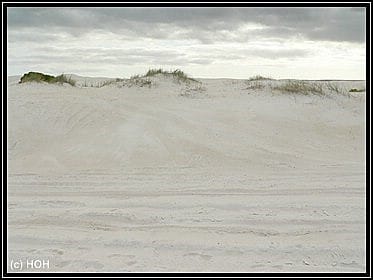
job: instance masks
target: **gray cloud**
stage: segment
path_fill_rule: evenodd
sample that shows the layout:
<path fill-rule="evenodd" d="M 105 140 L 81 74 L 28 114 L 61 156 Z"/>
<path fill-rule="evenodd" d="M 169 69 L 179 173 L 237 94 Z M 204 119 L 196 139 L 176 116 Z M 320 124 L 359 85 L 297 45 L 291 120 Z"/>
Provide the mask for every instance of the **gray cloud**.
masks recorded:
<path fill-rule="evenodd" d="M 196 38 L 203 42 L 211 42 L 215 36 L 217 40 L 224 40 L 219 32 L 223 30 L 234 31 L 245 23 L 254 23 L 263 25 L 267 28 L 254 32 L 258 36 L 272 36 L 282 38 L 291 37 L 295 35 L 300 35 L 313 40 L 347 41 L 352 42 L 363 42 L 365 38 L 364 9 L 338 8 L 199 8 L 89 8 L 46 8 L 42 9 L 34 8 L 13 8 L 8 10 L 8 27 L 14 29 L 31 28 L 29 27 L 53 30 L 63 30 L 75 36 L 79 36 L 88 30 L 104 30 L 120 34 L 156 38 L 177 38 L 184 37 L 188 39 Z M 180 35 L 179 30 L 184 30 Z"/>

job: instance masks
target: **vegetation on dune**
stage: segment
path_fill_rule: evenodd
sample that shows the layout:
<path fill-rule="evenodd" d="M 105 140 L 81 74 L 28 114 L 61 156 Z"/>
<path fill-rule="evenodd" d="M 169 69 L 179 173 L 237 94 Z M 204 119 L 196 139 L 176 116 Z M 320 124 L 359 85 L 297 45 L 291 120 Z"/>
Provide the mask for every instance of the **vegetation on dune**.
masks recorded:
<path fill-rule="evenodd" d="M 94 87 L 98 87 L 99 88 L 111 85 L 115 85 L 117 83 L 122 82 L 125 80 L 121 78 L 114 78 L 116 79 L 112 79 L 101 82 L 97 82 L 99 83 Z"/>
<path fill-rule="evenodd" d="M 156 76 L 157 75 L 162 75 L 174 78 L 176 81 L 188 83 L 192 81 L 197 82 L 199 82 L 198 81 L 190 77 L 182 71 L 178 69 L 174 70 L 166 71 L 160 68 L 161 69 L 150 69 L 143 75 L 139 75 L 139 74 L 131 76 L 126 82 L 126 85 L 130 87 L 134 86 L 143 87 L 149 87 L 149 88 L 154 85 L 155 85 L 155 81 L 149 78 Z"/>
<path fill-rule="evenodd" d="M 44 82 L 51 83 L 54 81 L 55 77 L 53 76 L 37 72 L 30 72 L 25 74 L 21 77 L 19 84 L 20 83 L 30 82 L 34 81 L 39 82 Z"/>
<path fill-rule="evenodd" d="M 160 74 L 168 76 L 171 76 L 180 82 L 188 82 L 192 81 L 194 82 L 198 82 L 198 81 L 190 77 L 185 73 L 179 69 L 167 71 L 160 68 L 161 69 L 149 69 L 145 75 L 142 77 L 151 77 Z"/>
<path fill-rule="evenodd" d="M 259 75 L 255 75 L 246 80 L 245 79 L 245 84 L 248 86 L 245 88 L 251 91 L 255 91 L 264 89 L 266 86 L 267 85 L 263 84 L 263 81 L 272 80 L 273 80 L 272 78 Z"/>
<path fill-rule="evenodd" d="M 350 94 L 353 92 L 360 92 L 365 90 L 352 89 L 349 91 L 345 88 L 339 84 L 330 82 L 326 83 L 314 82 L 309 81 L 293 80 L 289 80 L 284 83 L 276 86 L 272 86 L 272 89 L 285 93 L 291 94 L 295 94 L 295 93 L 307 95 L 314 94 L 322 96 L 326 96 L 328 94 L 336 94 L 345 96 L 350 97 L 354 97 Z"/>
<path fill-rule="evenodd" d="M 329 82 L 326 85 L 326 87 L 330 92 L 335 93 L 346 96 L 350 97 L 353 95 L 349 94 L 354 91 L 348 91 L 343 87 L 335 83 Z"/>
<path fill-rule="evenodd" d="M 71 78 L 71 76 L 69 77 L 63 74 L 60 75 L 55 77 L 55 76 L 45 74 L 37 72 L 28 72 L 22 76 L 19 82 L 19 83 L 32 82 L 40 82 L 55 83 L 64 84 L 62 83 L 67 83 L 75 87 L 76 81 Z"/>
<path fill-rule="evenodd" d="M 361 89 L 353 88 L 348 91 L 350 92 L 363 92 L 367 90 L 365 89 Z"/>
<path fill-rule="evenodd" d="M 88 86 L 87 79 L 83 82 L 82 87 L 98 87 L 98 88 L 116 84 L 122 82 L 126 85 L 130 87 L 134 86 L 143 87 L 150 87 L 156 83 L 150 78 L 159 74 L 171 77 L 178 82 L 182 82 L 186 83 L 195 82 L 200 83 L 200 82 L 190 77 L 185 73 L 179 69 L 167 71 L 160 68 L 161 69 L 150 69 L 143 75 L 134 75 L 127 79 L 116 78 L 100 82 L 94 86 L 91 82 Z M 28 72 L 21 77 L 19 83 L 34 82 L 58 83 L 59 84 L 67 83 L 73 86 L 76 86 L 76 81 L 69 77 L 63 74 L 56 76 L 48 75 L 43 73 L 37 72 Z"/>
<path fill-rule="evenodd" d="M 55 77 L 55 83 L 61 83 L 59 84 L 67 83 L 73 86 L 75 86 L 76 82 L 76 81 L 71 78 L 71 74 L 68 78 L 66 75 L 62 74 L 60 75 Z"/>
<path fill-rule="evenodd" d="M 130 78 L 130 80 L 140 79 L 141 78 L 145 76 L 141 76 L 138 74 L 134 75 L 133 74 Z"/>
<path fill-rule="evenodd" d="M 291 80 L 279 81 L 277 80 L 273 83 L 263 83 L 263 81 L 269 80 L 273 80 L 272 78 L 259 75 L 255 75 L 246 80 L 247 89 L 253 91 L 262 90 L 266 87 L 269 87 L 272 91 L 276 91 L 288 94 L 300 94 L 307 95 L 314 94 L 322 96 L 333 93 L 350 97 L 355 96 L 351 93 L 363 92 L 367 90 L 364 88 L 355 88 L 347 89 L 338 83 L 332 82 L 323 83 L 316 81 Z M 96 85 L 90 84 L 91 87 L 98 87 L 98 88 L 111 85 L 115 85 L 119 87 L 126 86 L 130 87 L 134 86 L 139 87 L 147 87 L 149 88 L 155 85 L 157 82 L 150 78 L 158 75 L 162 75 L 172 78 L 179 83 L 182 82 L 194 87 L 187 90 L 183 95 L 188 96 L 197 92 L 202 92 L 206 90 L 200 81 L 195 80 L 179 69 L 167 71 L 160 68 L 161 69 L 150 69 L 143 75 L 134 75 L 127 79 L 116 78 L 100 82 Z M 56 76 L 54 76 L 38 72 L 28 72 L 21 77 L 19 83 L 36 82 L 44 82 L 52 84 L 62 84 L 67 83 L 73 86 L 76 86 L 76 81 L 72 79 L 71 74 L 69 77 L 63 74 Z M 86 79 L 83 86 L 84 87 L 88 86 Z M 198 84 L 190 84 L 190 82 L 195 82 Z M 201 85 L 196 87 L 195 85 Z"/>
<path fill-rule="evenodd" d="M 165 74 L 165 70 L 164 72 L 163 69 L 149 69 L 145 75 L 143 76 L 145 77 L 149 77 L 154 76 L 158 74 Z M 139 76 L 138 74 L 137 76 Z"/>
<path fill-rule="evenodd" d="M 207 97 L 209 96 L 205 93 L 207 90 L 207 88 L 203 86 L 201 85 L 203 84 L 196 84 L 187 87 L 181 91 L 183 92 L 179 94 L 179 96 L 191 98 L 202 98 Z"/>
<path fill-rule="evenodd" d="M 335 83 L 329 82 L 327 83 L 326 84 L 326 88 L 330 91 L 338 94 L 342 94 L 346 91 L 344 89 Z"/>
<path fill-rule="evenodd" d="M 315 82 L 311 82 L 296 80 L 289 80 L 284 83 L 283 84 L 272 87 L 272 89 L 285 93 L 300 93 L 306 95 L 312 94 L 323 95 L 325 94 L 322 84 Z"/>
<path fill-rule="evenodd" d="M 198 82 L 198 81 L 190 77 L 182 71 L 178 69 L 174 70 L 171 74 L 172 75 L 178 79 L 179 81 L 186 82 L 192 81 L 194 82 Z"/>
<path fill-rule="evenodd" d="M 147 75 L 143 76 L 138 75 L 134 75 L 130 77 L 131 78 L 127 80 L 127 85 L 130 87 L 134 86 L 143 87 L 148 87 L 150 88 L 153 84 L 153 83 L 150 79 L 145 76 Z"/>
<path fill-rule="evenodd" d="M 269 80 L 273 80 L 273 79 L 269 77 L 265 77 L 260 75 L 256 75 L 251 77 L 247 80 L 250 81 L 254 81 Z"/>
<path fill-rule="evenodd" d="M 247 89 L 252 90 L 259 90 L 264 88 L 266 86 L 262 84 L 260 80 L 254 80 L 250 81 L 250 80 L 246 82 L 247 86 L 246 90 Z"/>

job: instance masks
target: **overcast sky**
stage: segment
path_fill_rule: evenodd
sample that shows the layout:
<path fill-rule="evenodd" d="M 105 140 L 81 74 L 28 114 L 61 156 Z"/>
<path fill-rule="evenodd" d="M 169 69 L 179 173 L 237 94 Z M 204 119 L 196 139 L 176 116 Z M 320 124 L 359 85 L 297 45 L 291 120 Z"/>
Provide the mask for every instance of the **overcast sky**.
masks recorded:
<path fill-rule="evenodd" d="M 258 74 L 270 76 L 274 78 L 335 79 L 365 79 L 365 10 L 361 8 L 8 8 L 8 75 L 22 74 L 29 71 L 38 71 L 56 75 L 62 73 L 73 73 L 86 76 L 125 77 L 144 72 L 149 68 L 180 69 L 194 77 L 209 78 L 225 77 L 230 78 L 246 78 Z"/>

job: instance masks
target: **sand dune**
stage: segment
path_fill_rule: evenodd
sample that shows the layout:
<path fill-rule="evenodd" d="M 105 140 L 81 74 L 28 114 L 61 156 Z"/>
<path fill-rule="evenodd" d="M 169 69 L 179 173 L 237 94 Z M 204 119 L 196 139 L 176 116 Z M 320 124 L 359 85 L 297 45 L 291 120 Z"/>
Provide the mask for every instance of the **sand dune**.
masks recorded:
<path fill-rule="evenodd" d="M 50 271 L 352 271 L 365 271 L 365 92 L 345 96 L 330 92 L 324 96 L 280 93 L 272 88 L 287 81 L 260 81 L 261 87 L 243 80 L 217 79 L 203 79 L 189 84 L 179 83 L 167 78 L 154 77 L 152 87 L 126 86 L 125 81 L 98 87 L 84 86 L 87 79 L 94 85 L 105 80 L 73 76 L 78 80 L 77 87 L 32 83 L 18 84 L 19 77 L 8 77 L 8 211 L 9 259 L 43 258 L 50 260 Z M 334 81 L 341 89 L 365 88 L 365 81 Z"/>

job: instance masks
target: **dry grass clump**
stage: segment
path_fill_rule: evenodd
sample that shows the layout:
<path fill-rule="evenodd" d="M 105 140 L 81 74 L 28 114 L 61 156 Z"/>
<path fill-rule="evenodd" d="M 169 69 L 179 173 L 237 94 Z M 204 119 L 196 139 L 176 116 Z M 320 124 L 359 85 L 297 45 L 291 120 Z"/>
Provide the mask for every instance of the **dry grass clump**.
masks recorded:
<path fill-rule="evenodd" d="M 259 75 L 255 75 L 246 80 L 245 83 L 247 86 L 245 89 L 252 91 L 263 90 L 261 89 L 265 88 L 265 84 L 262 83 L 265 81 L 273 80 L 272 78 Z"/>
<path fill-rule="evenodd" d="M 100 88 L 103 87 L 111 85 L 115 85 L 120 82 L 122 82 L 125 80 L 121 78 L 117 78 L 115 79 L 107 80 L 102 82 L 102 84 L 100 81 L 96 87 Z"/>
<path fill-rule="evenodd" d="M 196 80 L 190 77 L 182 71 L 178 69 L 174 70 L 167 71 L 160 68 L 161 69 L 150 69 L 143 75 L 139 75 L 139 74 L 131 76 L 126 82 L 125 84 L 130 87 L 133 86 L 146 87 L 150 87 L 156 83 L 152 80 L 150 78 L 155 76 L 158 75 L 165 75 L 163 76 L 171 77 L 176 81 L 180 83 L 185 83 L 196 82 L 201 83 Z"/>
<path fill-rule="evenodd" d="M 73 86 L 77 85 L 76 84 L 76 81 L 72 79 L 71 74 L 68 78 L 66 75 L 62 74 L 60 75 L 55 77 L 55 82 L 57 83 L 64 84 L 62 83 L 67 83 Z"/>
<path fill-rule="evenodd" d="M 326 86 L 329 91 L 332 92 L 340 94 L 343 94 L 345 92 L 344 88 L 343 88 L 337 84 L 335 83 L 330 82 L 326 83 Z"/>
<path fill-rule="evenodd" d="M 264 88 L 266 86 L 258 80 L 253 80 L 252 81 L 248 81 L 246 82 L 247 86 L 246 89 L 253 90 L 259 90 Z"/>
<path fill-rule="evenodd" d="M 129 87 L 135 86 L 140 87 L 146 87 L 150 88 L 154 83 L 148 78 L 145 77 L 147 76 L 133 75 L 135 76 L 131 76 L 126 82 L 126 85 Z"/>
<path fill-rule="evenodd" d="M 179 82 L 181 82 L 188 83 L 192 81 L 194 82 L 198 82 L 198 81 L 190 77 L 185 73 L 179 69 L 167 71 L 160 68 L 161 69 L 149 69 L 145 75 L 142 77 L 150 77 L 155 76 L 161 74 L 167 76 L 171 76 Z"/>
<path fill-rule="evenodd" d="M 329 82 L 326 85 L 326 87 L 330 92 L 350 97 L 353 96 L 350 93 L 355 91 L 348 91 L 343 87 L 335 83 Z"/>
<path fill-rule="evenodd" d="M 163 71 L 163 69 L 149 69 L 145 75 L 143 76 L 145 77 L 149 77 L 154 76 L 158 74 L 166 74 L 166 71 Z M 140 75 L 135 75 L 138 76 Z"/>
<path fill-rule="evenodd" d="M 311 82 L 295 80 L 289 80 L 284 83 L 283 84 L 272 87 L 273 90 L 276 90 L 284 93 L 293 94 L 298 93 L 306 95 L 313 94 L 321 95 L 325 95 L 322 84 L 315 82 Z"/>
<path fill-rule="evenodd" d="M 198 84 L 198 85 L 190 87 L 188 87 L 182 91 L 183 92 L 179 94 L 179 96 L 191 98 L 198 98 L 205 97 L 209 96 L 205 93 L 207 90 L 208 89 L 200 84 Z"/>

